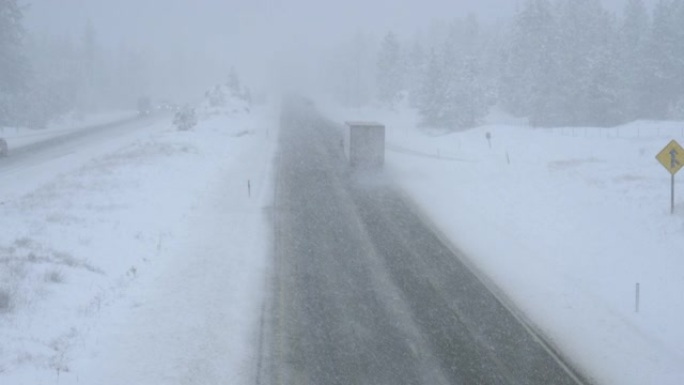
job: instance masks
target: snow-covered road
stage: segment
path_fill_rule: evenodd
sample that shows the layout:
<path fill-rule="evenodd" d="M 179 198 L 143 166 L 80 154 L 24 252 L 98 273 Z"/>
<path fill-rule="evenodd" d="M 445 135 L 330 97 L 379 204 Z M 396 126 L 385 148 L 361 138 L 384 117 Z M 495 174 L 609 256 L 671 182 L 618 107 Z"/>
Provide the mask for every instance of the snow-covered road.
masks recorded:
<path fill-rule="evenodd" d="M 305 103 L 292 103 L 283 111 L 275 203 L 275 251 L 273 296 L 267 324 L 263 384 L 540 384 L 584 384 L 582 376 L 573 370 L 499 300 L 462 261 L 462 254 L 442 241 L 425 219 L 417 215 L 411 204 L 381 172 L 368 175 L 351 174 L 339 144 L 341 135 L 336 125 L 327 121 Z"/>

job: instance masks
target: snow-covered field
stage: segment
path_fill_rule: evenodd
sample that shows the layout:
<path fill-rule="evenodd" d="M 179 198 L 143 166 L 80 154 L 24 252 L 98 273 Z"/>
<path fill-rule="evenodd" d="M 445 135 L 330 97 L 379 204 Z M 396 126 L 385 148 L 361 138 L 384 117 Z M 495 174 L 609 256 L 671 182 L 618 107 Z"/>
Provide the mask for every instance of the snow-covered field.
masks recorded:
<path fill-rule="evenodd" d="M 417 117 L 411 111 L 393 112 L 366 110 L 331 110 L 337 120 L 376 120 L 386 124 L 388 132 L 387 171 L 443 233 L 468 256 L 469 262 L 540 330 L 574 362 L 600 384 L 684 384 L 684 211 L 684 199 L 678 199 L 676 215 L 670 215 L 670 175 L 654 157 L 672 138 L 684 142 L 684 124 L 675 122 L 639 122 L 615 128 L 569 128 L 541 129 L 492 123 L 479 128 L 446 135 L 416 128 Z M 684 181 L 675 184 L 684 195 Z M 636 301 L 638 283 L 640 294 L 638 313 Z M 486 137 L 488 132 L 491 137 L 491 149 Z"/>
<path fill-rule="evenodd" d="M 143 130 L 95 157 L 83 156 L 80 166 L 51 164 L 39 180 L 32 180 L 30 192 L 14 195 L 0 204 L 0 380 L 4 384 L 91 383 L 95 384 L 148 383 L 218 383 L 218 379 L 242 382 L 242 378 L 253 375 L 253 357 L 245 355 L 255 344 L 268 243 L 265 207 L 273 200 L 270 178 L 276 135 L 272 113 L 264 110 L 251 115 L 215 116 L 202 120 L 193 131 L 177 132 L 168 119 L 149 129 Z"/>

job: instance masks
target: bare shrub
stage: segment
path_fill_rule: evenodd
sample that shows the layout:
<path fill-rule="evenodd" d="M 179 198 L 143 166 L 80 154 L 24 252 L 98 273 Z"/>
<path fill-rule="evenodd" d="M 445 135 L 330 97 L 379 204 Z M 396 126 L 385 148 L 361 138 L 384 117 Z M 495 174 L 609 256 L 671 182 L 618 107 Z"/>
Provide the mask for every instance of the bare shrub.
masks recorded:
<path fill-rule="evenodd" d="M 63 273 L 59 270 L 54 269 L 46 273 L 44 278 L 46 282 L 55 283 L 59 284 L 64 282 L 64 277 Z"/>

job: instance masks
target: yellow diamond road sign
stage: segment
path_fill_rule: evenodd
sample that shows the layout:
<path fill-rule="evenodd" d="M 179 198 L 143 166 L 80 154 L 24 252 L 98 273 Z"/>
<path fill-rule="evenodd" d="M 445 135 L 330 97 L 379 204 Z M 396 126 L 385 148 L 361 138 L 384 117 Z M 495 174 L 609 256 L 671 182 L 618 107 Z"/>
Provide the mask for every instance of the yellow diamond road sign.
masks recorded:
<path fill-rule="evenodd" d="M 673 175 L 677 173 L 684 165 L 684 149 L 674 140 L 672 140 L 656 157 L 661 164 Z"/>

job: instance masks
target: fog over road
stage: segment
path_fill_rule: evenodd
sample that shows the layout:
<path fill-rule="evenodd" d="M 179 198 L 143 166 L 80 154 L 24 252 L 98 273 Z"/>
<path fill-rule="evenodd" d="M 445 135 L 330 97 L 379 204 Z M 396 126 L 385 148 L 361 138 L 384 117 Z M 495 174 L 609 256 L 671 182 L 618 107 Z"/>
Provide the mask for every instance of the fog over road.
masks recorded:
<path fill-rule="evenodd" d="M 274 272 L 271 288 L 272 294 L 264 320 L 258 384 L 576 384 L 585 382 L 534 336 L 461 261 L 460 256 L 441 241 L 395 188 L 377 175 L 356 176 L 346 168 L 337 127 L 318 115 L 312 106 L 299 102 L 284 106 L 281 124 L 281 146 L 278 158 L 274 220 Z"/>

